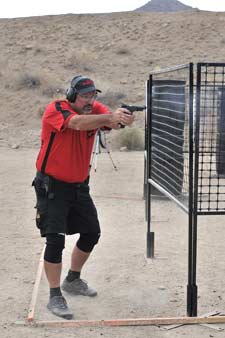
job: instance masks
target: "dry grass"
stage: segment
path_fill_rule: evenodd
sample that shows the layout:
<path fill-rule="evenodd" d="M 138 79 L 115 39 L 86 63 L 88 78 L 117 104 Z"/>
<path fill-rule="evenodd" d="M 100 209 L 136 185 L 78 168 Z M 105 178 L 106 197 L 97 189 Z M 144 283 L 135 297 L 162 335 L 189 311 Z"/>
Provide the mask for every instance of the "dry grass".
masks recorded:
<path fill-rule="evenodd" d="M 120 92 L 116 92 L 108 90 L 105 94 L 102 95 L 101 93 L 100 97 L 100 101 L 104 104 L 108 106 L 112 109 L 114 109 L 118 108 L 118 103 L 121 102 L 126 99 L 126 95 L 124 93 Z"/>
<path fill-rule="evenodd" d="M 48 86 L 44 88 L 43 87 L 42 93 L 43 95 L 48 97 L 51 98 L 55 98 L 59 96 L 60 95 L 65 95 L 66 92 L 65 89 L 56 87 L 57 86 Z"/>
<path fill-rule="evenodd" d="M 125 128 L 119 132 L 117 139 L 118 144 L 120 148 L 125 147 L 128 149 L 126 150 L 133 150 L 137 151 L 144 150 L 144 133 L 140 128 L 134 127 L 127 127 Z"/>
<path fill-rule="evenodd" d="M 129 49 L 125 47 L 123 47 L 119 48 L 116 52 L 116 54 L 121 55 L 129 55 L 130 54 L 130 50 Z"/>
<path fill-rule="evenodd" d="M 39 88 L 41 85 L 41 80 L 39 76 L 35 74 L 23 73 L 19 73 L 16 79 L 15 78 L 14 86 L 16 90 L 29 89 L 27 90 Z"/>

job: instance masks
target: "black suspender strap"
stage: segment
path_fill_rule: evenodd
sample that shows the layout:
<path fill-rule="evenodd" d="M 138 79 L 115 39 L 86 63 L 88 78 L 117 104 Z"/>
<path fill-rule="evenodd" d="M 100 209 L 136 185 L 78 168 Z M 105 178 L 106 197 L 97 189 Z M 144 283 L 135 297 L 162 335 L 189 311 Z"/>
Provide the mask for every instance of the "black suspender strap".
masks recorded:
<path fill-rule="evenodd" d="M 71 112 L 68 110 L 66 110 L 62 109 L 61 104 L 61 102 L 57 101 L 55 104 L 56 110 L 62 113 L 64 119 L 65 121 L 70 114 L 71 116 Z"/>
<path fill-rule="evenodd" d="M 44 174 L 45 173 L 45 169 L 47 162 L 50 151 L 56 134 L 55 132 L 52 132 L 50 138 L 46 152 L 41 168 L 41 172 Z"/>
<path fill-rule="evenodd" d="M 41 171 L 44 175 L 49 154 L 56 134 L 55 132 L 52 132 L 50 138 L 48 146 L 46 152 L 41 168 Z M 65 121 L 67 118 L 71 113 L 69 110 L 66 110 L 62 109 L 60 100 L 55 103 L 55 106 L 56 110 L 62 114 Z"/>

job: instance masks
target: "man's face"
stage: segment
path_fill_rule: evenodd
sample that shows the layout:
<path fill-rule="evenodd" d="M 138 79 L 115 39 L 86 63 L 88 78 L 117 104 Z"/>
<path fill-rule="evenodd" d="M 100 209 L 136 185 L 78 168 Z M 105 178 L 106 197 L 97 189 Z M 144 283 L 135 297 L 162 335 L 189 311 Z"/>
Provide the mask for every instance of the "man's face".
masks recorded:
<path fill-rule="evenodd" d="M 83 94 L 79 94 L 78 92 L 76 100 L 72 105 L 73 109 L 80 114 L 89 114 L 91 113 L 93 108 L 93 104 L 97 96 L 97 93 L 94 91 Z"/>

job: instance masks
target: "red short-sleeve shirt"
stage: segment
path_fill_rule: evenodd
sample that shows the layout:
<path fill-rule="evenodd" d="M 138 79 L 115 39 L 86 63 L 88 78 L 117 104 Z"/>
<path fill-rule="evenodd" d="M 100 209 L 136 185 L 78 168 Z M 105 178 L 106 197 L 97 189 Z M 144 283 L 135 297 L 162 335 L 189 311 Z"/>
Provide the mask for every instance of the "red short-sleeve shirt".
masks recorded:
<path fill-rule="evenodd" d="M 42 121 L 41 146 L 36 162 L 36 166 L 37 170 L 45 173 L 59 180 L 72 183 L 73 182 L 82 182 L 87 178 L 92 151 L 95 135 L 97 130 L 82 131 L 78 131 L 67 127 L 68 123 L 72 116 L 76 115 L 77 113 L 73 111 L 68 102 L 68 101 L 57 100 L 48 105 L 44 113 Z M 106 114 L 110 113 L 108 108 L 96 100 L 93 106 L 92 114 Z"/>

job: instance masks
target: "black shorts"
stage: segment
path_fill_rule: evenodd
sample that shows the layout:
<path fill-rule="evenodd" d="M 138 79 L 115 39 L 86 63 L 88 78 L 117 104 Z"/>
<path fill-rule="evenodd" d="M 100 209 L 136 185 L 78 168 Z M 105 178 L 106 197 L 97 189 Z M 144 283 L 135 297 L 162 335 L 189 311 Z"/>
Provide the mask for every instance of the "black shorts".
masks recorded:
<path fill-rule="evenodd" d="M 43 237 L 50 233 L 58 233 L 71 234 L 80 233 L 84 234 L 91 233 L 95 234 L 100 232 L 100 227 L 96 208 L 89 193 L 89 187 L 88 183 L 68 183 L 56 180 L 51 177 L 38 172 L 33 182 L 35 189 L 37 200 L 36 209 L 37 207 L 36 220 L 36 224 L 40 231 L 42 237 Z"/>

